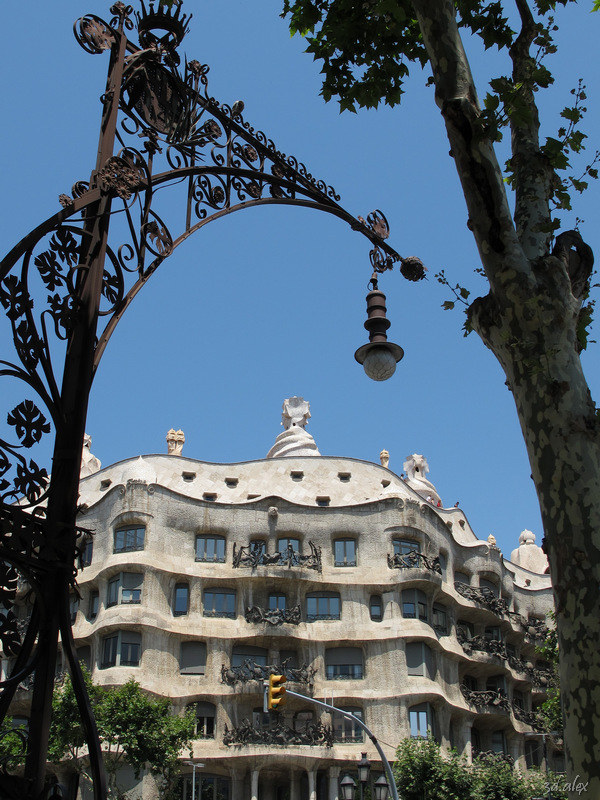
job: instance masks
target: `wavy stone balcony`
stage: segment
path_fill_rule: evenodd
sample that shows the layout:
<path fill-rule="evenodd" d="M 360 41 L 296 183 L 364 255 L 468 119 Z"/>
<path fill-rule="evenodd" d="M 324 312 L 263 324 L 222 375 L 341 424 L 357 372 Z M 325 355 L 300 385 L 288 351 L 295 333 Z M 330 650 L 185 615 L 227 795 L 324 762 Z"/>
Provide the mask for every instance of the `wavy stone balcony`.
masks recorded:
<path fill-rule="evenodd" d="M 403 554 L 397 553 L 393 555 L 387 554 L 387 561 L 389 569 L 405 569 L 424 568 L 432 572 L 442 575 L 442 571 L 439 556 L 431 558 L 415 550 Z"/>
<path fill-rule="evenodd" d="M 227 746 L 234 745 L 238 746 L 263 745 L 288 747 L 298 745 L 325 747 L 331 748 L 333 744 L 333 729 L 320 723 L 310 723 L 302 730 L 295 730 L 282 723 L 278 723 L 268 728 L 255 727 L 249 720 L 245 719 L 239 726 L 229 729 L 226 724 L 223 739 L 223 743 Z"/>
<path fill-rule="evenodd" d="M 321 551 L 320 547 L 309 540 L 310 554 L 303 555 L 290 546 L 282 552 L 268 553 L 260 543 L 254 543 L 237 548 L 237 543 L 233 543 L 232 567 L 237 568 L 244 567 L 252 569 L 260 566 L 283 567 L 289 568 L 294 567 L 299 567 L 316 570 L 318 573 L 322 573 Z"/>
<path fill-rule="evenodd" d="M 316 669 L 305 664 L 298 668 L 291 667 L 286 659 L 281 664 L 267 665 L 260 665 L 248 657 L 241 665 L 222 665 L 221 672 L 221 682 L 231 686 L 237 683 L 245 683 L 249 681 L 267 681 L 270 675 L 285 675 L 287 681 L 312 685 Z"/>

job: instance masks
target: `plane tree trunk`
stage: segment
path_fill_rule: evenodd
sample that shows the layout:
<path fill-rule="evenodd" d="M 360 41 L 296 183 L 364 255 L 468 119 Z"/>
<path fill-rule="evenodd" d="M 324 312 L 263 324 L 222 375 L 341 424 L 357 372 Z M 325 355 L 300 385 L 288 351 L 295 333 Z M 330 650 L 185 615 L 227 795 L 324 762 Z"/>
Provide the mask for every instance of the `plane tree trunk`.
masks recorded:
<path fill-rule="evenodd" d="M 537 108 L 529 76 L 534 64 L 529 52 L 535 33 L 532 17 L 524 0 L 517 3 L 523 26 L 510 51 L 513 64 L 513 80 L 521 84 L 530 113 L 511 126 L 513 184 L 516 197 L 514 220 L 507 200 L 503 175 L 496 158 L 487 118 L 483 116 L 456 22 L 454 4 L 449 0 L 412 0 L 434 75 L 437 103 L 440 108 L 468 208 L 469 219 L 490 289 L 488 295 L 474 301 L 469 308 L 469 322 L 504 368 L 507 386 L 513 395 L 539 499 L 556 605 L 559 645 L 561 690 L 565 719 L 566 780 L 583 784 L 589 797 L 600 797 L 600 474 L 599 420 L 580 363 L 581 308 L 586 295 L 592 257 L 576 233 L 559 236 L 553 248 L 550 202 L 557 175 L 539 145 Z M 569 797 L 580 797 L 574 785 Z"/>

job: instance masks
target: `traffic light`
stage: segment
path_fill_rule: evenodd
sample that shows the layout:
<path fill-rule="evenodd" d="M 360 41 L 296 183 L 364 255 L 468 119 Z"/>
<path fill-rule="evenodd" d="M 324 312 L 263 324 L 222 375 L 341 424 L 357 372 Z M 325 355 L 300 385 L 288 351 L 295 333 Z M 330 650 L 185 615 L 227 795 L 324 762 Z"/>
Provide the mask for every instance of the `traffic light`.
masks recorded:
<path fill-rule="evenodd" d="M 267 708 L 270 710 L 276 710 L 285 703 L 285 699 L 286 689 L 284 685 L 286 681 L 286 677 L 283 675 L 272 675 L 269 676 L 269 681 L 267 697 Z"/>

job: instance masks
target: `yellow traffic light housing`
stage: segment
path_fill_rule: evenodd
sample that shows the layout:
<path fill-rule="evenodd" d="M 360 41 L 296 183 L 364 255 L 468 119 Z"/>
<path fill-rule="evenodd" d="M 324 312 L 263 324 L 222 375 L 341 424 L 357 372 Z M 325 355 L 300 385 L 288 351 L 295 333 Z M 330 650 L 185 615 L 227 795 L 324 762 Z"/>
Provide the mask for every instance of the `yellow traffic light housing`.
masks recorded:
<path fill-rule="evenodd" d="M 287 679 L 286 679 L 285 675 L 272 675 L 269 676 L 269 682 L 267 694 L 267 708 L 270 710 L 276 710 L 285 703 L 285 699 L 286 689 L 284 685 Z"/>

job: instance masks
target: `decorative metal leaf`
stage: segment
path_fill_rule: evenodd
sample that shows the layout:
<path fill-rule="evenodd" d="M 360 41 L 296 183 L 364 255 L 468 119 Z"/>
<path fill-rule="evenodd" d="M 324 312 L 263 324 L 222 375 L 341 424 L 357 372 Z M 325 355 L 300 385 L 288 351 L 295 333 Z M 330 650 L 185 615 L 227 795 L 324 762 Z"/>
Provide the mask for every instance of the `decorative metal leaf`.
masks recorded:
<path fill-rule="evenodd" d="M 8 414 L 7 419 L 8 424 L 16 428 L 16 432 L 24 447 L 28 448 L 40 440 L 43 434 L 50 432 L 50 425 L 38 407 L 31 400 L 25 400 L 17 406 Z"/>
<path fill-rule="evenodd" d="M 16 275 L 8 275 L 3 283 L 0 283 L 0 301 L 5 309 L 8 318 L 13 321 L 17 319 L 25 313 L 27 307 L 32 308 L 34 303 L 29 296 L 23 283 L 18 279 Z"/>
<path fill-rule="evenodd" d="M 48 483 L 48 474 L 45 468 L 39 467 L 36 462 L 30 459 L 28 468 L 24 463 L 17 466 L 17 476 L 14 481 L 16 490 L 25 496 L 29 502 L 33 503 L 42 494 Z"/>
<path fill-rule="evenodd" d="M 53 291 L 59 286 L 64 285 L 64 279 L 61 274 L 62 268 L 58 260 L 56 253 L 50 250 L 46 251 L 35 257 L 34 262 L 38 269 L 40 275 L 46 287 L 49 291 Z"/>
<path fill-rule="evenodd" d="M 116 275 L 114 275 L 105 270 L 103 274 L 102 295 L 106 298 L 108 302 L 114 305 L 120 298 L 120 291 L 121 283 Z"/>
<path fill-rule="evenodd" d="M 48 304 L 55 322 L 63 328 L 67 333 L 73 328 L 75 320 L 75 312 L 73 309 L 73 298 L 68 295 L 64 297 L 57 294 L 48 296 Z"/>
<path fill-rule="evenodd" d="M 15 344 L 24 365 L 30 370 L 34 370 L 39 360 L 38 350 L 39 346 L 39 342 L 35 330 L 31 327 L 26 319 L 23 319 L 17 327 L 14 333 Z"/>

